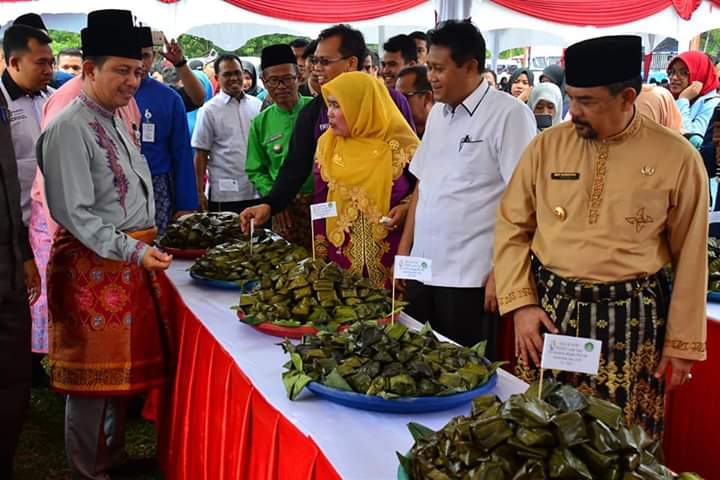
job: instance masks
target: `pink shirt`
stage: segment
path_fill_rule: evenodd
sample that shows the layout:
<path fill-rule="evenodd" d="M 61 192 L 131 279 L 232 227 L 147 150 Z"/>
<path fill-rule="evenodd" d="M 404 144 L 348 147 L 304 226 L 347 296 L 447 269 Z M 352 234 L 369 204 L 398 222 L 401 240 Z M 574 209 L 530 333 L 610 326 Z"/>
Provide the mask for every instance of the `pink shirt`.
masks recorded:
<path fill-rule="evenodd" d="M 67 82 L 52 95 L 44 105 L 41 127 L 44 130 L 50 121 L 58 114 L 80 94 L 83 86 L 82 77 L 78 76 Z M 124 122 L 131 137 L 137 141 L 136 133 L 140 125 L 141 117 L 139 109 L 134 97 L 126 107 L 119 108 L 115 114 Z M 31 198 L 40 202 L 43 206 L 45 213 L 48 226 L 48 232 L 51 238 L 53 237 L 58 225 L 53 221 L 46 204 L 44 186 L 44 178 L 38 167 L 38 169 L 31 192 Z"/>

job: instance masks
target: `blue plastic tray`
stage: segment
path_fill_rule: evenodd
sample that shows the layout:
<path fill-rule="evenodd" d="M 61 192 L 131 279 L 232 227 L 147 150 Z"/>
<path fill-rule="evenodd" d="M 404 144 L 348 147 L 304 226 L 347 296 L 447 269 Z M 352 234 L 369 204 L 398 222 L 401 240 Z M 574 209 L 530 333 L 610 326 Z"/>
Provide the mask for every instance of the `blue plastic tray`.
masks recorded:
<path fill-rule="evenodd" d="M 358 409 L 390 413 L 422 413 L 448 410 L 469 403 L 476 397 L 490 393 L 494 388 L 497 382 L 497 373 L 494 373 L 486 383 L 470 391 L 443 396 L 408 397 L 396 399 L 387 399 L 377 396 L 343 391 L 328 387 L 316 382 L 310 382 L 306 387 L 319 397 L 344 406 Z"/>
<path fill-rule="evenodd" d="M 708 291 L 707 297 L 707 301 L 715 303 L 720 303 L 720 292 L 716 291 Z"/>
<path fill-rule="evenodd" d="M 211 279 L 198 275 L 193 272 L 189 272 L 191 278 L 195 281 L 201 284 L 215 288 L 241 291 L 244 293 L 248 293 L 254 289 L 259 283 L 259 282 L 255 280 L 246 282 L 242 284 L 236 282 Z"/>

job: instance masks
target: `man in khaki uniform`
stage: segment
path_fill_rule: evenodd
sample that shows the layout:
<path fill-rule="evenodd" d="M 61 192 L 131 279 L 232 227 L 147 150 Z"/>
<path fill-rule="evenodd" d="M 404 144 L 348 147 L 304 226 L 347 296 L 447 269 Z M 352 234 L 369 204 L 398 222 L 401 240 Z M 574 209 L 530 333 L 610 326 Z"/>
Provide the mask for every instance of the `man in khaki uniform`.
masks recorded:
<path fill-rule="evenodd" d="M 667 365 L 672 365 L 671 388 L 691 380 L 692 363 L 706 358 L 706 329 L 705 300 L 707 276 L 708 180 L 698 153 L 685 139 L 638 114 L 633 104 L 641 88 L 641 40 L 636 36 L 596 38 L 573 45 L 566 52 L 567 91 L 573 120 L 545 131 L 529 145 L 514 174 L 498 209 L 494 254 L 498 301 L 502 314 L 513 314 L 520 373 L 527 381 L 538 377 L 530 362 L 538 365 L 543 342 L 540 330 L 601 340 L 603 345 L 599 373 L 595 376 L 561 373 L 558 378 L 613 401 L 623 409 L 627 421 L 640 422 L 655 438 L 662 435 L 664 376 Z M 673 267 L 672 289 L 666 269 L 668 263 Z"/>

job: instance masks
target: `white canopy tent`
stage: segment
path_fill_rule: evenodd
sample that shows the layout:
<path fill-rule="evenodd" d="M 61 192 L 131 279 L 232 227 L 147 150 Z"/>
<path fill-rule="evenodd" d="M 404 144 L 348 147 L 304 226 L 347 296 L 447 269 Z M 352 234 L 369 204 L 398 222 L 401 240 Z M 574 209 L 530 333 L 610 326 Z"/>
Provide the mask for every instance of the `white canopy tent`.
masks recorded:
<path fill-rule="evenodd" d="M 720 26 L 720 8 L 704 0 L 689 21 L 682 20 L 672 6 L 654 15 L 631 23 L 609 28 L 580 27 L 543 20 L 500 6 L 490 0 L 432 0 L 408 10 L 380 18 L 351 23 L 362 31 L 368 43 L 381 43 L 394 34 L 432 28 L 437 15 L 439 20 L 471 17 L 483 32 L 495 63 L 498 53 L 511 48 L 538 45 L 563 47 L 580 40 L 596 36 L 631 33 L 641 35 L 646 51 L 651 51 L 668 36 L 677 39 L 682 49 L 686 48 L 692 38 L 700 33 Z M 250 38 L 269 33 L 286 33 L 301 36 L 313 37 L 329 24 L 290 21 L 263 16 L 237 7 L 222 0 L 184 0 L 174 3 L 144 0 L 124 0 L 122 7 L 132 10 L 139 21 L 163 32 L 170 38 L 186 33 L 206 38 L 222 48 L 232 50 L 239 48 Z M 41 14 L 48 28 L 78 32 L 85 26 L 87 11 L 105 8 L 118 8 L 117 0 L 78 0 L 62 2 L 55 0 L 35 0 L 28 2 L 0 2 L 0 25 L 4 25 L 21 14 L 31 11 Z"/>
<path fill-rule="evenodd" d="M 138 21 L 164 32 L 168 38 L 175 38 L 184 32 L 207 39 L 226 50 L 235 50 L 256 36 L 273 33 L 283 33 L 314 38 L 323 29 L 332 24 L 297 22 L 263 16 L 240 8 L 221 0 L 184 0 L 169 4 L 156 1 L 140 0 L 125 0 L 121 6 L 130 10 L 136 15 Z M 21 14 L 31 11 L 41 15 L 48 28 L 69 31 L 78 32 L 86 25 L 86 15 L 89 11 L 106 8 L 119 8 L 116 0 L 79 0 L 64 2 L 53 0 L 36 0 L 31 2 L 0 2 L 0 25 L 5 25 Z M 419 6 L 399 13 L 371 20 L 352 22 L 353 26 L 362 31 L 368 43 L 383 43 L 386 38 L 398 33 L 431 29 L 435 22 L 435 6 L 429 1 Z"/>
<path fill-rule="evenodd" d="M 720 8 L 705 0 L 687 21 L 679 17 L 674 7 L 669 7 L 659 13 L 634 22 L 612 27 L 601 28 L 566 25 L 529 16 L 498 5 L 490 0 L 459 0 L 465 4 L 469 4 L 470 16 L 486 36 L 487 46 L 493 56 L 493 67 L 499 53 L 511 48 L 534 45 L 541 45 L 562 47 L 589 38 L 608 35 L 633 34 L 641 36 L 646 52 L 650 52 L 667 37 L 675 38 L 679 43 L 681 50 L 687 49 L 692 38 L 705 31 L 720 27 Z"/>

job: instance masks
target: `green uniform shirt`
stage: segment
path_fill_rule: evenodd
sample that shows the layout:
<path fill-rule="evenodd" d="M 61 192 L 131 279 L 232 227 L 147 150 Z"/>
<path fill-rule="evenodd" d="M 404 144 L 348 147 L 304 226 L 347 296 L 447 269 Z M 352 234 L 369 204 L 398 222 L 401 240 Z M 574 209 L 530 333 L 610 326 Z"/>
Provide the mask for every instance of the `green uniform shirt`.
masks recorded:
<path fill-rule="evenodd" d="M 253 119 L 249 132 L 248 147 L 246 162 L 246 171 L 249 178 L 261 196 L 268 195 L 283 163 L 287 155 L 290 140 L 298 114 L 303 107 L 313 98 L 300 96 L 298 101 L 291 114 L 273 104 Z M 312 173 L 301 187 L 300 193 L 312 193 L 314 188 L 314 179 Z"/>

